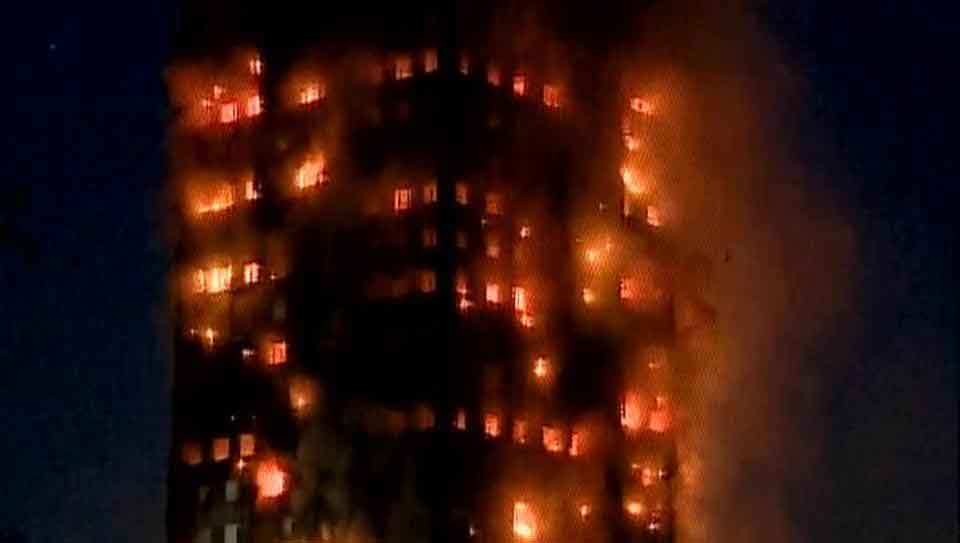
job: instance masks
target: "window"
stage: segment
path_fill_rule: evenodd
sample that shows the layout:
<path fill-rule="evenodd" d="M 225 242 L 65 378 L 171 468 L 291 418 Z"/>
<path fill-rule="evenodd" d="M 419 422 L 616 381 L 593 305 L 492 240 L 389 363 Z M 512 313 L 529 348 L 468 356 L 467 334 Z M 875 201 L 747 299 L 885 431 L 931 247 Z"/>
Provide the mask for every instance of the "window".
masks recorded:
<path fill-rule="evenodd" d="M 512 292 L 513 302 L 515 311 L 523 313 L 527 312 L 529 309 L 529 303 L 528 294 L 525 288 L 517 286 L 519 287 L 513 287 Z"/>
<path fill-rule="evenodd" d="M 571 439 L 568 453 L 572 457 L 577 457 L 583 455 L 583 437 L 581 432 L 575 431 L 571 433 Z"/>
<path fill-rule="evenodd" d="M 584 304 L 589 305 L 593 304 L 596 300 L 596 295 L 594 291 L 588 287 L 584 287 L 581 292 L 581 296 Z"/>
<path fill-rule="evenodd" d="M 263 64 L 259 56 L 255 56 L 249 60 L 249 70 L 251 75 L 262 75 Z"/>
<path fill-rule="evenodd" d="M 281 468 L 276 461 L 271 459 L 261 462 L 257 468 L 256 475 L 256 482 L 260 496 L 266 498 L 274 498 L 280 496 L 285 490 L 287 474 Z"/>
<path fill-rule="evenodd" d="M 411 206 L 412 202 L 412 189 L 406 188 L 402 188 L 394 190 L 394 210 L 397 212 L 408 210 Z"/>
<path fill-rule="evenodd" d="M 544 86 L 543 91 L 543 101 L 545 106 L 556 109 L 560 107 L 560 89 L 555 85 L 548 85 L 550 84 Z"/>
<path fill-rule="evenodd" d="M 648 426 L 651 431 L 658 433 L 663 433 L 667 431 L 670 425 L 670 415 L 666 396 L 658 395 L 656 399 L 655 409 L 650 412 Z"/>
<path fill-rule="evenodd" d="M 436 275 L 434 271 L 430 270 L 421 270 L 419 274 L 419 287 L 421 292 L 428 293 L 435 291 L 436 287 Z"/>
<path fill-rule="evenodd" d="M 431 73 L 437 70 L 438 66 L 438 57 L 436 49 L 429 49 L 424 52 L 424 71 L 427 73 Z"/>
<path fill-rule="evenodd" d="M 586 503 L 579 504 L 577 509 L 581 522 L 585 522 L 588 521 L 592 512 L 592 508 L 590 504 Z"/>
<path fill-rule="evenodd" d="M 630 109 L 638 113 L 649 115 L 653 113 L 653 108 L 650 102 L 639 97 L 631 97 L 630 100 Z"/>
<path fill-rule="evenodd" d="M 394 62 L 394 75 L 396 80 L 401 80 L 409 78 L 413 76 L 412 67 L 412 59 L 408 56 L 404 55 L 396 58 Z"/>
<path fill-rule="evenodd" d="M 309 105 L 318 102 L 325 97 L 326 90 L 324 85 L 319 82 L 312 82 L 307 84 L 300 90 L 299 97 L 299 103 L 302 105 Z"/>
<path fill-rule="evenodd" d="M 429 248 L 437 246 L 437 233 L 436 229 L 428 227 L 423 229 L 422 234 L 422 243 L 424 247 Z"/>
<path fill-rule="evenodd" d="M 520 229 L 520 236 L 522 239 L 526 239 L 530 237 L 532 232 L 531 226 L 527 225 L 523 225 Z"/>
<path fill-rule="evenodd" d="M 539 356 L 534 360 L 533 369 L 533 373 L 536 378 L 541 380 L 546 378 L 549 374 L 550 370 L 550 364 L 548 359 L 544 356 Z"/>
<path fill-rule="evenodd" d="M 487 283 L 486 285 L 485 298 L 488 303 L 495 305 L 501 303 L 500 292 L 500 288 L 498 284 L 494 283 Z"/>
<path fill-rule="evenodd" d="M 525 74 L 514 74 L 512 82 L 512 88 L 514 95 L 519 96 L 525 96 L 527 89 L 527 82 Z"/>
<path fill-rule="evenodd" d="M 458 408 L 455 413 L 453 424 L 454 428 L 461 431 L 466 430 L 467 424 L 467 418 L 465 409 L 461 408 Z"/>
<path fill-rule="evenodd" d="M 228 124 L 236 122 L 238 118 L 238 105 L 234 102 L 229 102 L 231 103 L 222 104 L 220 108 L 220 122 L 223 124 Z"/>
<path fill-rule="evenodd" d="M 212 530 L 209 528 L 201 528 L 196 534 L 194 541 L 196 543 L 212 543 Z"/>
<path fill-rule="evenodd" d="M 201 269 L 194 272 L 194 291 L 197 293 L 202 293 L 206 292 L 207 287 L 206 282 L 206 274 L 204 270 Z"/>
<path fill-rule="evenodd" d="M 226 437 L 213 439 L 213 446 L 212 457 L 214 461 L 222 461 L 228 459 L 230 454 L 230 439 Z"/>
<path fill-rule="evenodd" d="M 238 497 L 239 492 L 239 488 L 238 481 L 234 480 L 227 480 L 225 484 L 225 498 L 226 502 L 231 503 L 236 501 Z"/>
<path fill-rule="evenodd" d="M 625 278 L 620 278 L 619 287 L 619 295 L 621 300 L 626 301 L 634 300 L 636 295 L 636 280 L 632 278 Z"/>
<path fill-rule="evenodd" d="M 470 62 L 469 57 L 465 54 L 461 54 L 459 61 L 459 70 L 462 75 L 469 75 L 470 66 Z"/>
<path fill-rule="evenodd" d="M 257 284 L 261 278 L 261 265 L 256 262 L 249 262 L 244 265 L 243 271 L 244 273 L 244 283 L 247 285 Z"/>
<path fill-rule="evenodd" d="M 255 454 L 255 436 L 251 433 L 244 433 L 239 435 L 239 453 L 240 457 L 248 457 Z"/>
<path fill-rule="evenodd" d="M 620 404 L 620 415 L 621 425 L 626 432 L 635 432 L 641 429 L 644 421 L 644 412 L 642 403 L 642 399 L 639 393 L 632 391 L 627 391 Z"/>
<path fill-rule="evenodd" d="M 492 438 L 497 438 L 500 434 L 500 420 L 498 415 L 494 413 L 487 413 L 484 417 L 484 431 L 485 435 Z"/>
<path fill-rule="evenodd" d="M 463 231 L 456 231 L 456 242 L 457 248 L 461 249 L 465 249 L 469 246 L 467 233 Z"/>
<path fill-rule="evenodd" d="M 543 447 L 549 452 L 557 453 L 563 451 L 563 431 L 551 425 L 543 425 Z"/>
<path fill-rule="evenodd" d="M 530 506 L 526 502 L 520 501 L 514 502 L 513 515 L 513 531 L 514 535 L 523 540 L 533 540 L 536 536 L 536 518 Z"/>
<path fill-rule="evenodd" d="M 501 254 L 499 240 L 497 236 L 493 234 L 488 234 L 486 241 L 486 255 L 490 258 L 498 259 Z"/>
<path fill-rule="evenodd" d="M 425 204 L 436 203 L 438 198 L 437 187 L 437 183 L 430 183 L 423 186 L 423 200 Z"/>
<path fill-rule="evenodd" d="M 267 363 L 270 365 L 279 365 L 287 362 L 287 345 L 285 341 L 281 340 L 277 340 L 270 343 Z"/>
<path fill-rule="evenodd" d="M 653 227 L 659 227 L 663 225 L 663 217 L 660 209 L 651 205 L 647 205 L 646 220 L 647 224 Z"/>
<path fill-rule="evenodd" d="M 468 205 L 468 186 L 464 183 L 456 183 L 455 190 L 456 202 L 461 205 Z"/>
<path fill-rule="evenodd" d="M 224 87 L 221 85 L 214 85 L 213 88 L 213 97 L 216 101 L 223 97 L 223 95 L 225 91 Z"/>
<path fill-rule="evenodd" d="M 487 80 L 490 85 L 495 86 L 500 86 L 500 71 L 498 67 L 494 64 L 490 64 L 487 68 Z"/>
<path fill-rule="evenodd" d="M 228 524 L 224 526 L 224 543 L 238 543 L 239 539 L 238 535 L 239 533 L 239 525 L 234 523 L 232 524 Z"/>
<path fill-rule="evenodd" d="M 189 442 L 182 445 L 181 456 L 184 463 L 188 465 L 197 465 L 203 462 L 203 453 L 201 445 L 195 442 Z"/>
<path fill-rule="evenodd" d="M 514 421 L 513 430 L 513 441 L 518 444 L 523 445 L 528 442 L 528 424 L 526 420 L 519 419 Z"/>
<path fill-rule="evenodd" d="M 214 293 L 224 292 L 231 288 L 232 270 L 232 266 L 223 266 L 221 267 L 215 267 L 208 270 L 208 278 L 207 282 L 209 292 Z"/>
<path fill-rule="evenodd" d="M 259 199 L 260 195 L 258 188 L 254 179 L 247 179 L 244 184 L 244 196 L 247 201 L 251 201 Z"/>
<path fill-rule="evenodd" d="M 318 186 L 326 182 L 326 167 L 324 158 L 321 156 L 307 159 L 297 170 L 295 178 L 295 187 L 300 190 Z"/>
<path fill-rule="evenodd" d="M 255 95 L 248 98 L 246 102 L 245 113 L 246 117 L 252 117 L 259 116 L 262 112 L 262 100 L 259 95 Z"/>
<path fill-rule="evenodd" d="M 494 215 L 501 215 L 503 212 L 503 198 L 501 194 L 497 193 L 487 193 L 485 200 L 485 210 L 487 214 Z"/>

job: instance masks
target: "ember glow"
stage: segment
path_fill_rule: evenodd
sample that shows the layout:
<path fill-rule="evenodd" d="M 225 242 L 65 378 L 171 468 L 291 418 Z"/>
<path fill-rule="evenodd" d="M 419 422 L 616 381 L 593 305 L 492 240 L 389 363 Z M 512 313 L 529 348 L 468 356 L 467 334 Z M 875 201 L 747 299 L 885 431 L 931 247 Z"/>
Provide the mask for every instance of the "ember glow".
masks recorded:
<path fill-rule="evenodd" d="M 319 186 L 327 182 L 326 169 L 326 163 L 322 155 L 317 155 L 306 160 L 297 168 L 294 183 L 297 190 L 303 190 Z"/>
<path fill-rule="evenodd" d="M 513 507 L 513 532 L 516 537 L 522 540 L 531 541 L 535 539 L 537 534 L 537 523 L 536 518 L 529 504 L 523 501 L 516 501 Z"/>

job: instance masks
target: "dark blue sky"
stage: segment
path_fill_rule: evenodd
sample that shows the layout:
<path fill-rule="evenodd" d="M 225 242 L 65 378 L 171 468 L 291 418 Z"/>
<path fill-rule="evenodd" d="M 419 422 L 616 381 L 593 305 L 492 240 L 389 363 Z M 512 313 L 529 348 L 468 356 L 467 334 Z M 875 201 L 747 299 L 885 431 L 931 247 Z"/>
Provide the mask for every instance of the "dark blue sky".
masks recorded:
<path fill-rule="evenodd" d="M 23 19 L 7 20 L 4 86 L 7 128 L 3 131 L 6 169 L 0 182 L 0 421 L 0 459 L 6 470 L 0 507 L 0 534 L 21 530 L 32 541 L 161 541 L 168 416 L 169 365 L 162 322 L 165 261 L 158 211 L 164 168 L 163 131 L 167 114 L 160 69 L 176 22 L 171 4 L 105 2 L 100 4 L 56 2 L 24 5 Z M 956 175 L 945 154 L 946 132 L 938 72 L 946 69 L 946 36 L 931 21 L 951 16 L 872 3 L 867 8 L 816 2 L 786 7 L 770 2 L 765 16 L 791 67 L 810 81 L 807 137 L 819 141 L 806 158 L 828 173 L 855 221 L 866 282 L 862 290 L 865 328 L 849 340 L 860 359 L 835 372 L 824 371 L 824 477 L 830 479 L 813 502 L 803 494 L 792 515 L 812 535 L 832 541 L 957 541 L 956 296 L 948 203 L 955 192 Z"/>

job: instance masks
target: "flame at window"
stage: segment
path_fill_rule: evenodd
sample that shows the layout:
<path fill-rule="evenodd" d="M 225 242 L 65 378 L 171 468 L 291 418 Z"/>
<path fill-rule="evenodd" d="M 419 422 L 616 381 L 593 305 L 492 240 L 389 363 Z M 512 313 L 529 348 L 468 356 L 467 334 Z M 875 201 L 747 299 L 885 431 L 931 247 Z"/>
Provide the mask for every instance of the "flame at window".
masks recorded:
<path fill-rule="evenodd" d="M 513 76 L 512 87 L 513 93 L 517 96 L 525 96 L 527 89 L 527 80 L 525 74 L 516 74 Z"/>
<path fill-rule="evenodd" d="M 227 291 L 231 288 L 232 270 L 232 266 L 224 266 L 212 267 L 205 270 L 196 270 L 194 277 L 194 288 L 197 293 L 209 293 L 213 294 Z"/>
<path fill-rule="evenodd" d="M 529 504 L 522 501 L 518 501 L 514 503 L 513 512 L 513 532 L 516 537 L 520 539 L 529 541 L 535 539 L 536 535 L 536 517 Z"/>
<path fill-rule="evenodd" d="M 648 100 L 644 99 L 640 97 L 631 97 L 630 102 L 630 109 L 637 113 L 640 113 L 646 115 L 652 115 L 654 111 L 653 104 Z"/>
<path fill-rule="evenodd" d="M 308 159 L 297 169 L 295 176 L 295 188 L 302 190 L 321 185 L 327 181 L 326 172 L 326 164 L 323 155 L 319 155 Z"/>
<path fill-rule="evenodd" d="M 527 443 L 529 438 L 528 425 L 527 421 L 522 419 L 518 419 L 514 421 L 513 430 L 513 441 L 518 444 L 523 445 Z"/>
<path fill-rule="evenodd" d="M 287 362 L 287 343 L 283 340 L 275 340 L 270 342 L 267 355 L 267 365 L 280 365 Z"/>
<path fill-rule="evenodd" d="M 666 396 L 656 396 L 656 407 L 650 414 L 648 427 L 652 431 L 658 433 L 664 433 L 670 428 L 671 418 Z"/>
<path fill-rule="evenodd" d="M 582 455 L 584 451 L 584 439 L 582 431 L 573 431 L 571 434 L 570 446 L 568 452 L 571 457 L 577 457 Z"/>
<path fill-rule="evenodd" d="M 263 106 L 262 99 L 259 95 L 255 95 L 248 98 L 246 102 L 245 113 L 246 117 L 252 117 L 259 116 L 263 110 Z"/>
<path fill-rule="evenodd" d="M 453 425 L 454 428 L 461 431 L 466 430 L 467 424 L 467 417 L 465 409 L 459 407 L 456 411 L 454 416 Z"/>
<path fill-rule="evenodd" d="M 253 434 L 249 433 L 244 433 L 239 435 L 239 453 L 241 457 L 248 457 L 255 454 L 255 438 Z"/>
<path fill-rule="evenodd" d="M 410 209 L 412 202 L 412 189 L 408 188 L 394 189 L 394 211 L 399 212 Z"/>
<path fill-rule="evenodd" d="M 254 56 L 256 57 L 251 58 L 248 65 L 248 68 L 251 75 L 262 75 L 263 65 L 262 61 L 259 56 Z"/>
<path fill-rule="evenodd" d="M 228 459 L 230 454 L 230 442 L 229 438 L 224 437 L 222 438 L 216 438 L 213 440 L 212 457 L 214 461 L 222 461 Z"/>
<path fill-rule="evenodd" d="M 222 124 L 230 124 L 236 122 L 239 116 L 239 110 L 238 105 L 234 102 L 229 102 L 231 103 L 221 104 L 219 119 Z"/>
<path fill-rule="evenodd" d="M 299 91 L 298 102 L 302 105 L 307 105 L 319 102 L 319 101 L 326 96 L 326 89 L 325 85 L 319 82 L 309 82 Z"/>
<path fill-rule="evenodd" d="M 468 186 L 464 183 L 457 183 L 455 187 L 455 192 L 456 202 L 461 205 L 468 205 Z"/>
<path fill-rule="evenodd" d="M 543 91 L 543 101 L 546 106 L 550 108 L 556 109 L 560 108 L 560 89 L 555 85 L 548 85 L 550 84 L 544 86 Z"/>
<path fill-rule="evenodd" d="M 620 417 L 621 425 L 627 432 L 636 432 L 642 430 L 646 421 L 646 412 L 643 406 L 642 396 L 637 392 L 633 391 L 628 391 L 621 402 L 620 407 Z"/>
<path fill-rule="evenodd" d="M 489 193 L 486 195 L 485 208 L 486 213 L 492 215 L 501 215 L 503 212 L 503 196 L 498 193 Z"/>
<path fill-rule="evenodd" d="M 259 283 L 261 279 L 261 265 L 257 262 L 249 262 L 244 265 L 243 271 L 244 275 L 244 284 L 249 285 Z"/>
<path fill-rule="evenodd" d="M 438 57 L 436 49 L 429 49 L 424 52 L 424 71 L 427 73 L 431 73 L 436 71 L 438 67 Z"/>
<path fill-rule="evenodd" d="M 437 183 L 430 183 L 423 186 L 423 200 L 425 204 L 433 203 L 437 202 Z"/>
<path fill-rule="evenodd" d="M 260 498 L 276 498 L 284 493 L 287 479 L 287 475 L 275 460 L 271 459 L 261 462 L 257 469 L 256 476 L 256 481 Z"/>
<path fill-rule="evenodd" d="M 396 58 L 394 62 L 394 73 L 395 79 L 400 80 L 406 79 L 412 77 L 413 73 L 412 66 L 412 59 L 408 56 L 404 55 Z"/>
<path fill-rule="evenodd" d="M 539 380 L 543 380 L 547 378 L 550 372 L 550 364 L 548 359 L 544 356 L 540 356 L 535 359 L 533 366 L 533 373 L 535 377 Z"/>
<path fill-rule="evenodd" d="M 500 417 L 494 413 L 487 413 L 484 417 L 484 432 L 488 437 L 495 438 L 500 435 Z"/>
<path fill-rule="evenodd" d="M 493 283 L 487 283 L 485 295 L 486 301 L 490 304 L 496 305 L 501 303 L 500 288 L 499 284 Z"/>
<path fill-rule="evenodd" d="M 543 432 L 543 446 L 548 452 L 559 453 L 563 452 L 564 447 L 563 442 L 564 438 L 562 429 L 549 425 L 544 425 L 542 430 Z"/>

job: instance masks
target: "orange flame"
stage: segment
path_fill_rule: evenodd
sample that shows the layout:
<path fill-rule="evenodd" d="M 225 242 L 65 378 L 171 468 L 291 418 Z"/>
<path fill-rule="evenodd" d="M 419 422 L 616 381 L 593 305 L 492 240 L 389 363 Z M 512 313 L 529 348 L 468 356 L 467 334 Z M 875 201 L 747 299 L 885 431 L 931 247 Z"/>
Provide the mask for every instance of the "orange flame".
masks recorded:
<path fill-rule="evenodd" d="M 521 501 L 514 502 L 513 515 L 513 533 L 520 539 L 529 541 L 536 537 L 536 518 L 528 503 Z"/>
<path fill-rule="evenodd" d="M 282 469 L 274 458 L 261 462 L 257 469 L 256 476 L 256 480 L 260 497 L 269 499 L 279 497 L 285 490 L 287 479 L 287 475 Z"/>

